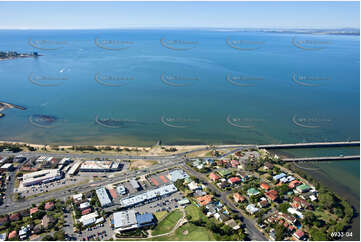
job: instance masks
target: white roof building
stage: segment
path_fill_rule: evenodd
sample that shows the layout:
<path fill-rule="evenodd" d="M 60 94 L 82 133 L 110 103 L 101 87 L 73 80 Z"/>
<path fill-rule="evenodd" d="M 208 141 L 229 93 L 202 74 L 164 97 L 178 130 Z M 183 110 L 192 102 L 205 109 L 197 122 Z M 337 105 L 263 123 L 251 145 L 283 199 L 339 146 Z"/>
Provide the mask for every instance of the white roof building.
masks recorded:
<path fill-rule="evenodd" d="M 246 208 L 247 211 L 251 214 L 253 214 L 257 212 L 258 211 L 260 210 L 253 204 L 249 204 Z"/>
<path fill-rule="evenodd" d="M 63 173 L 60 171 L 56 169 L 47 169 L 38 171 L 35 172 L 27 173 L 23 175 L 23 184 L 24 186 L 28 186 L 37 184 L 49 182 L 61 179 L 62 177 L 63 179 Z"/>
<path fill-rule="evenodd" d="M 102 207 L 106 207 L 111 205 L 112 203 L 112 202 L 108 194 L 106 189 L 103 187 L 100 188 L 96 190 L 96 194 Z"/>
<path fill-rule="evenodd" d="M 114 228 L 118 230 L 118 231 L 122 231 L 131 229 L 136 228 L 138 227 L 135 210 L 126 210 L 128 211 L 117 212 L 113 214 Z"/>
<path fill-rule="evenodd" d="M 293 215 L 296 214 L 299 218 L 303 219 L 304 217 L 302 213 L 291 207 L 287 209 L 288 212 Z"/>
<path fill-rule="evenodd" d="M 98 212 L 95 211 L 95 212 L 85 215 L 84 215 L 78 220 L 84 225 L 82 226 L 86 226 L 92 224 L 96 222 L 96 218 L 98 217 Z"/>
<path fill-rule="evenodd" d="M 166 196 L 175 192 L 179 190 L 173 185 L 175 184 L 168 184 L 170 185 L 165 185 L 161 187 L 155 189 L 149 190 L 146 192 L 139 194 L 135 196 L 125 198 L 121 200 L 120 201 L 121 206 L 124 207 L 130 207 L 149 200 L 155 199 L 158 197 Z"/>
<path fill-rule="evenodd" d="M 121 163 L 117 161 L 85 161 L 85 162 L 81 164 L 80 169 L 81 172 L 103 172 L 118 171 L 120 168 Z"/>
<path fill-rule="evenodd" d="M 76 174 L 79 169 L 79 168 L 83 161 L 79 160 L 77 161 L 76 161 L 70 169 L 68 173 L 68 174 L 72 176 Z"/>
<path fill-rule="evenodd" d="M 168 176 L 171 181 L 174 182 L 178 180 L 187 178 L 190 176 L 182 170 L 177 169 L 179 170 L 175 170 L 171 172 L 170 172 Z"/>
<path fill-rule="evenodd" d="M 83 202 L 85 203 L 81 203 L 79 206 L 80 209 L 82 210 L 87 208 L 90 207 L 90 203 L 88 202 Z"/>
<path fill-rule="evenodd" d="M 199 189 L 202 189 L 202 187 L 198 185 L 195 181 L 192 181 L 192 182 L 188 184 L 188 188 L 192 191 Z"/>
<path fill-rule="evenodd" d="M 83 197 L 83 195 L 84 194 L 81 193 L 73 195 L 73 200 L 77 201 L 81 201 Z"/>

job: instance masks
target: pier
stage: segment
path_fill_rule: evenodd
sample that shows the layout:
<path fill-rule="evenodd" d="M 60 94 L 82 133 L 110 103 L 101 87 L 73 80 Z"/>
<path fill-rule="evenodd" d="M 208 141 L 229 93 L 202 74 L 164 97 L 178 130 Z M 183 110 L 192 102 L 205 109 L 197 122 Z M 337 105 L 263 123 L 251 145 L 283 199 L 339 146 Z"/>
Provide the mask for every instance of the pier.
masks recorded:
<path fill-rule="evenodd" d="M 321 157 L 312 157 L 294 158 L 288 158 L 282 159 L 282 161 L 287 162 L 301 162 L 308 161 L 306 162 L 317 161 L 333 161 L 350 160 L 355 160 L 360 159 L 360 156 L 358 155 L 351 155 L 349 156 L 339 156 Z"/>
<path fill-rule="evenodd" d="M 322 142 L 304 143 L 284 144 L 278 144 L 260 145 L 256 146 L 261 149 L 278 149 L 297 148 L 314 148 L 333 147 L 339 147 L 356 146 L 360 146 L 360 141 L 346 141 L 342 142 Z"/>

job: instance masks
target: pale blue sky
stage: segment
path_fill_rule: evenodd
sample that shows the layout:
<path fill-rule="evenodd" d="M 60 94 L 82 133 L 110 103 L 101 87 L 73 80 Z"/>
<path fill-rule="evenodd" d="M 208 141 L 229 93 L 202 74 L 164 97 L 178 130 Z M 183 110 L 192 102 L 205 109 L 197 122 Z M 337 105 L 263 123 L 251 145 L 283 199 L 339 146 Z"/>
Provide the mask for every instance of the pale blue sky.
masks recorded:
<path fill-rule="evenodd" d="M 218 28 L 337 28 L 349 27 L 359 28 L 360 18 L 360 7 L 359 2 L 0 2 L 1 13 L 0 18 L 0 29 L 86 29 L 109 28 L 160 28 L 164 27 L 179 28 L 195 28 L 199 27 Z"/>

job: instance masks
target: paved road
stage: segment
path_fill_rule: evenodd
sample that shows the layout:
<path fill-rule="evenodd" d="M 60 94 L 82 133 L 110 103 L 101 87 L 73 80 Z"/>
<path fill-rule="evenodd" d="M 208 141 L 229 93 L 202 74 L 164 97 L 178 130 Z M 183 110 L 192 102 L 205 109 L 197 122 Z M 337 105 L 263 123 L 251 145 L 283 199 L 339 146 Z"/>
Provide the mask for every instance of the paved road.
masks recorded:
<path fill-rule="evenodd" d="M 4 201 L 2 206 L 11 205 L 13 203 L 12 198 L 15 182 L 15 172 L 9 172 L 8 175 L 10 178 L 6 186 L 6 193 L 5 191 L 6 199 Z"/>
<path fill-rule="evenodd" d="M 252 240 L 262 241 L 266 241 L 268 240 L 256 227 L 255 222 L 243 216 L 240 209 L 235 206 L 228 198 L 228 193 L 224 192 L 220 192 L 217 187 L 210 183 L 207 177 L 200 173 L 195 171 L 186 165 L 182 165 L 181 167 L 189 173 L 198 178 L 207 184 L 208 187 L 217 194 L 224 203 L 235 212 L 237 213 L 238 217 L 243 219 L 243 222 L 248 230 L 249 236 Z"/>

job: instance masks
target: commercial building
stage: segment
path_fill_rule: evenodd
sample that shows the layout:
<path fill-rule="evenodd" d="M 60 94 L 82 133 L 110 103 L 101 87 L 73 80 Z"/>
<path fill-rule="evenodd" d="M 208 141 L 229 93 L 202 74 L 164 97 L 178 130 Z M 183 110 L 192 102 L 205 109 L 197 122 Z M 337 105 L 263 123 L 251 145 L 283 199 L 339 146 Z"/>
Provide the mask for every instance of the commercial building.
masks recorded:
<path fill-rule="evenodd" d="M 153 214 L 149 213 L 141 214 L 135 212 L 137 211 L 133 210 L 126 210 L 128 211 L 117 212 L 113 214 L 113 221 L 114 227 L 118 232 L 123 231 L 130 230 L 147 226 L 150 226 L 155 224 L 155 220 Z"/>
<path fill-rule="evenodd" d="M 13 164 L 9 163 L 7 163 L 3 164 L 0 168 L 0 171 L 12 171 L 14 168 Z"/>
<path fill-rule="evenodd" d="M 35 172 L 29 173 L 23 175 L 23 185 L 26 186 L 36 185 L 39 184 L 46 183 L 62 179 L 63 177 L 63 173 L 60 171 L 56 169 L 46 169 L 48 170 L 43 170 Z"/>
<path fill-rule="evenodd" d="M 96 190 L 96 194 L 101 205 L 101 207 L 106 207 L 111 205 L 112 203 L 112 202 L 108 194 L 107 190 L 103 187 L 101 188 L 100 188 Z"/>
<path fill-rule="evenodd" d="M 81 165 L 83 161 L 79 160 L 77 161 L 76 161 L 70 169 L 68 173 L 70 176 L 74 176 L 79 170 L 80 166 Z"/>
<path fill-rule="evenodd" d="M 114 228 L 118 230 L 119 231 L 129 230 L 133 229 L 138 228 L 138 224 L 137 223 L 135 210 L 126 210 L 128 211 L 117 212 L 113 214 L 113 218 Z"/>
<path fill-rule="evenodd" d="M 98 216 L 98 212 L 94 212 L 86 215 L 80 216 L 82 217 L 78 220 L 84 225 L 82 226 L 87 226 L 92 224 L 96 222 L 98 220 L 96 219 L 99 215 Z"/>
<path fill-rule="evenodd" d="M 170 172 L 168 176 L 169 179 L 173 182 L 174 182 L 181 179 L 185 179 L 189 177 L 189 175 L 182 170 L 175 170 L 171 172 Z"/>
<path fill-rule="evenodd" d="M 140 190 L 141 187 L 140 186 L 137 180 L 133 179 L 132 180 L 131 178 L 130 183 L 135 190 Z"/>
<path fill-rule="evenodd" d="M 173 193 L 178 191 L 174 184 L 168 184 L 170 185 L 165 185 L 161 187 L 154 189 L 148 191 L 137 195 L 132 197 L 128 197 L 121 200 L 120 199 L 120 203 L 123 208 L 136 206 L 136 205 L 149 202 L 149 201 L 153 201 L 165 196 L 168 196 Z"/>
<path fill-rule="evenodd" d="M 121 169 L 121 163 L 116 161 L 86 161 L 80 165 L 80 172 L 107 172 L 120 171 Z"/>
<path fill-rule="evenodd" d="M 127 193 L 127 189 L 124 187 L 126 186 L 120 185 L 118 187 L 117 185 L 117 189 L 116 187 L 118 193 L 121 195 L 125 195 Z"/>

